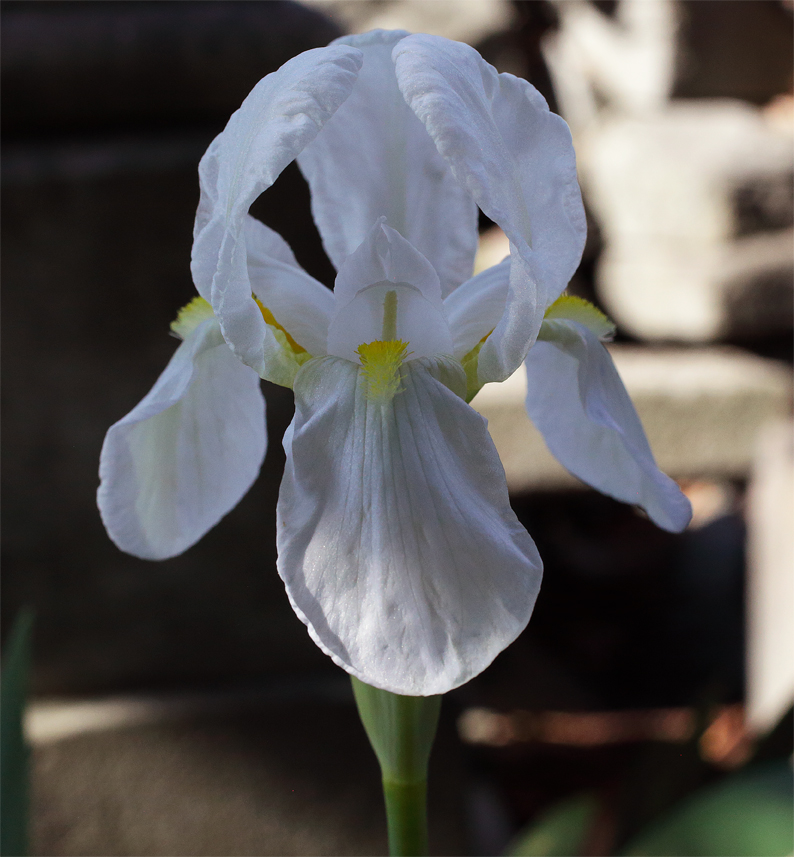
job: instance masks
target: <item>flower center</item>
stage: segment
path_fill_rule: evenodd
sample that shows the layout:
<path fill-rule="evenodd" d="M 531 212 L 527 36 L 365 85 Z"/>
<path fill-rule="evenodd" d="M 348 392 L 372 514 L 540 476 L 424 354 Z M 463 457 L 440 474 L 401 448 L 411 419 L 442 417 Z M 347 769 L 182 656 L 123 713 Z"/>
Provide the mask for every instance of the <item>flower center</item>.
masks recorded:
<path fill-rule="evenodd" d="M 389 290 L 384 297 L 382 332 L 382 339 L 360 344 L 356 352 L 360 359 L 366 386 L 366 397 L 371 401 L 386 403 L 401 391 L 399 369 L 409 353 L 407 350 L 409 343 L 396 338 L 397 306 L 397 290 Z"/>

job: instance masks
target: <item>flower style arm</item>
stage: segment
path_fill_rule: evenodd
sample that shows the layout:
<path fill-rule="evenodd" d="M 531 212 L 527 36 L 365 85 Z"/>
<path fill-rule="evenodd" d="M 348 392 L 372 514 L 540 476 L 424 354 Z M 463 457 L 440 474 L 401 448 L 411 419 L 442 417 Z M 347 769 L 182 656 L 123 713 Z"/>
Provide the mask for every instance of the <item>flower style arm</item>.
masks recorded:
<path fill-rule="evenodd" d="M 97 498 L 102 519 L 109 534 L 119 548 L 140 558 L 156 560 L 178 555 L 194 544 L 240 501 L 258 475 L 266 450 L 265 404 L 257 374 L 237 360 L 224 341 L 207 304 L 203 316 L 185 338 L 150 392 L 132 411 L 108 430 L 100 456 L 100 485 Z M 200 306 L 193 314 L 203 314 Z"/>

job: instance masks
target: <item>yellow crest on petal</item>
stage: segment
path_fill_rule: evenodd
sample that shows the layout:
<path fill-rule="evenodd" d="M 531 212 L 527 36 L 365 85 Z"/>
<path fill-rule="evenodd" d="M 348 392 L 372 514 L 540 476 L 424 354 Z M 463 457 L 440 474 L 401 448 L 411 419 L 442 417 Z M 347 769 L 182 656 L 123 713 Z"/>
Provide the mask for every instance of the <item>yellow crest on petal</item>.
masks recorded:
<path fill-rule="evenodd" d="M 401 340 L 378 340 L 360 345 L 356 352 L 360 357 L 363 373 L 367 387 L 366 396 L 370 401 L 389 402 L 400 390 L 400 367 L 408 355 L 408 343 Z"/>
<path fill-rule="evenodd" d="M 177 317 L 170 325 L 171 331 L 179 338 L 184 340 L 191 333 L 204 321 L 214 318 L 214 313 L 212 307 L 204 298 L 198 296 L 179 310 Z"/>
<path fill-rule="evenodd" d="M 591 303 L 581 298 L 563 293 L 554 303 L 549 306 L 544 315 L 544 320 L 567 320 L 579 323 L 586 327 L 602 340 L 610 340 L 615 334 L 615 325 L 607 316 Z"/>
<path fill-rule="evenodd" d="M 252 295 L 266 323 L 275 328 L 283 333 L 289 346 L 295 354 L 306 353 L 306 349 L 302 347 L 276 319 L 272 312 L 254 295 Z"/>

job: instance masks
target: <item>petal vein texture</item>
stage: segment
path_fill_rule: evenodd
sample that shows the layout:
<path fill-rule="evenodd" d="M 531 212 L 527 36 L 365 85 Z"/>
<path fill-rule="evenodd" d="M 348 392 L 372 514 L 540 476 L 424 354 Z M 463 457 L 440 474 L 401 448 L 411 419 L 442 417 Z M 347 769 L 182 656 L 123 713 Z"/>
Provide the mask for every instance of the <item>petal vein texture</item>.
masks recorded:
<path fill-rule="evenodd" d="M 430 261 L 439 275 L 444 295 L 471 276 L 477 243 L 477 208 L 471 196 L 457 182 L 423 126 L 405 102 L 399 90 L 391 56 L 394 45 L 407 36 L 406 32 L 377 30 L 366 34 L 345 37 L 332 44 L 352 46 L 361 50 L 365 59 L 352 93 L 311 144 L 300 155 L 297 162 L 310 184 L 314 217 L 327 252 L 337 269 L 365 238 L 372 225 L 381 216 Z"/>
<path fill-rule="evenodd" d="M 658 526 L 674 533 L 683 530 L 691 518 L 691 505 L 673 480 L 658 469 L 638 416 L 608 352 L 595 333 L 577 322 L 557 320 L 544 322 L 540 337 L 525 360 L 528 386 L 526 404 L 528 415 L 541 433 L 551 452 L 573 474 L 601 492 L 621 501 L 641 506 Z"/>
<path fill-rule="evenodd" d="M 387 405 L 368 400 L 358 365 L 331 357 L 308 362 L 295 378 L 296 415 L 284 441 L 287 459 L 277 512 L 278 566 L 294 608 L 319 646 L 343 668 L 366 683 L 395 693 L 424 696 L 443 693 L 464 683 L 484 669 L 527 625 L 540 584 L 541 562 L 533 541 L 510 509 L 504 473 L 484 420 L 462 401 L 466 379 L 458 362 L 445 358 L 409 361 L 402 367 L 401 390 Z"/>
<path fill-rule="evenodd" d="M 108 430 L 101 453 L 98 503 L 103 522 L 113 541 L 123 550 L 141 558 L 155 560 L 176 556 L 194 544 L 240 501 L 258 475 L 266 450 L 265 404 L 256 373 L 238 361 L 223 340 L 216 321 L 204 321 L 183 342 L 150 392 L 132 411 Z"/>

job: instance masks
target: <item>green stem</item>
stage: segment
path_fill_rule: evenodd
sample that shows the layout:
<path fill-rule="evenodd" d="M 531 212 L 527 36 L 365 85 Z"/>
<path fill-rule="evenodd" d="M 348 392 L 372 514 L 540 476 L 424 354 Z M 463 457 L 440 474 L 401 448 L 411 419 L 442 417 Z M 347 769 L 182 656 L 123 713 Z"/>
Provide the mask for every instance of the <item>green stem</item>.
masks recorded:
<path fill-rule="evenodd" d="M 353 690 L 361 719 L 381 767 L 388 828 L 389 847 L 392 857 L 419 857 L 428 853 L 428 834 L 426 801 L 428 763 L 440 712 L 441 696 L 423 697 L 404 696 L 377 689 L 352 678 Z"/>
<path fill-rule="evenodd" d="M 426 798 L 427 794 L 427 779 L 411 783 L 401 783 L 383 778 L 383 788 L 387 818 L 389 849 L 390 855 L 404 855 L 404 857 L 421 857 L 428 854 L 428 832 Z"/>

